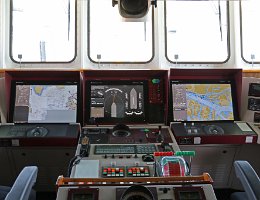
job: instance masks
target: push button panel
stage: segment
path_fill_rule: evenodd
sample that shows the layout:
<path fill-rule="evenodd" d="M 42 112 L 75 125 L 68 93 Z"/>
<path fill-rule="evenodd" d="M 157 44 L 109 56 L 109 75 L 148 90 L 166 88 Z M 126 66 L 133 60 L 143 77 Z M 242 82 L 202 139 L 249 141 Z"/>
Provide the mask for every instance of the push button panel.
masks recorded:
<path fill-rule="evenodd" d="M 125 168 L 123 167 L 103 167 L 102 170 L 102 177 L 106 178 L 115 177 L 124 177 L 125 175 Z"/>
<path fill-rule="evenodd" d="M 145 166 L 136 166 L 134 167 L 128 167 L 127 170 L 127 176 L 130 177 L 149 177 L 150 175 L 149 167 Z"/>

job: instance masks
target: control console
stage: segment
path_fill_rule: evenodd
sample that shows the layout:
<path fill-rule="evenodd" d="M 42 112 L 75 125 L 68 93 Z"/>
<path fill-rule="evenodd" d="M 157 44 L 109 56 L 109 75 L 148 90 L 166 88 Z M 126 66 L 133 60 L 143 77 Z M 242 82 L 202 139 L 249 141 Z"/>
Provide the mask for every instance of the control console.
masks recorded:
<path fill-rule="evenodd" d="M 1 134 L 0 139 L 0 146 L 76 146 L 78 138 L 80 134 L 81 129 L 80 124 L 76 123 L 68 124 L 70 123 L 59 123 L 61 124 L 53 123 L 33 123 L 15 124 L 12 123 L 8 124 L 4 124 L 0 125 L 0 130 Z"/>
<path fill-rule="evenodd" d="M 127 186 L 118 185 L 114 186 L 101 186 L 97 187 L 93 186 L 80 188 L 75 186 L 60 187 L 57 194 L 57 200 L 85 199 L 94 200 L 123 200 L 132 199 L 155 200 L 176 200 L 187 199 L 210 200 L 217 200 L 213 190 L 212 185 L 208 184 L 183 186 L 179 185 L 155 185 L 157 184 L 147 186 L 138 184 L 137 185 Z"/>
<path fill-rule="evenodd" d="M 154 153 L 166 149 L 160 144 L 114 144 L 108 145 L 110 144 L 90 144 L 89 152 L 88 153 L 88 157 L 84 157 L 80 159 L 79 163 L 72 168 L 71 177 L 98 178 L 107 177 L 149 177 L 156 176 L 157 171 L 156 170 Z M 171 151 L 162 152 L 163 155 L 172 155 L 174 151 L 179 151 L 178 146 L 173 144 L 167 144 L 167 150 L 171 148 Z M 77 152 L 82 152 L 81 146 L 79 144 Z"/>
<path fill-rule="evenodd" d="M 167 152 L 171 152 L 179 151 L 179 148 L 169 128 L 165 126 L 157 126 L 135 127 L 120 124 L 113 127 L 84 127 L 79 139 L 79 143 L 76 154 L 83 158 L 80 159 L 79 163 L 72 168 L 71 177 L 86 177 L 98 178 L 106 176 L 117 177 L 127 177 L 131 176 L 136 177 L 140 176 L 147 177 L 153 176 L 157 173 L 154 168 L 154 152 L 163 152 L 164 155 L 168 155 Z M 87 169 L 91 169 L 91 173 L 89 173 Z"/>
<path fill-rule="evenodd" d="M 82 136 L 87 136 L 89 139 L 91 144 L 136 144 L 157 143 L 161 143 L 162 141 L 168 143 L 172 143 L 173 141 L 173 136 L 171 132 L 168 127 L 157 126 L 149 127 L 129 127 L 125 125 L 119 124 L 113 127 L 83 127 L 82 132 Z"/>
<path fill-rule="evenodd" d="M 138 127 L 136 126 L 130 127 L 120 124 L 113 127 L 84 127 L 81 135 L 79 139 L 75 160 L 72 165 L 69 181 L 71 184 L 58 187 L 57 200 L 64 199 L 84 199 L 103 200 L 108 199 L 115 200 L 138 199 L 153 200 L 180 199 L 190 197 L 197 199 L 216 199 L 212 186 L 208 180 L 204 183 L 198 184 L 193 179 L 189 184 L 186 177 L 187 170 L 184 162 L 179 164 L 178 159 L 185 160 L 178 155 L 179 148 L 169 128 L 169 127 L 156 126 Z M 185 188 L 180 182 L 173 183 L 171 179 L 172 174 L 177 177 L 185 178 L 184 184 L 188 184 Z M 80 181 L 79 184 L 73 184 L 74 180 Z M 169 178 L 170 182 L 163 180 Z M 56 183 L 62 183 L 58 179 Z M 175 153 L 176 157 L 171 156 Z"/>
<path fill-rule="evenodd" d="M 256 143 L 257 141 L 257 136 L 258 136 L 255 132 L 247 123 L 243 122 L 194 122 L 186 123 L 182 122 L 171 123 L 171 127 L 173 134 L 174 134 L 178 144 L 184 145 L 189 144 L 235 144 Z"/>

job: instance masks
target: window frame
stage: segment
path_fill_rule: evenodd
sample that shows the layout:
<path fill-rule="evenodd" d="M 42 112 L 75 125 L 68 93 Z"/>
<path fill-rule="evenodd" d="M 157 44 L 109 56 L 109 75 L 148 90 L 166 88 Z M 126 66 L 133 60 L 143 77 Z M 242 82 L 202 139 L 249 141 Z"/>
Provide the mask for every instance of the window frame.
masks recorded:
<path fill-rule="evenodd" d="M 89 60 L 93 63 L 98 64 L 148 64 L 152 62 L 154 60 L 155 56 L 155 21 L 154 10 L 154 6 L 151 5 L 149 9 L 152 9 L 151 13 L 152 17 L 151 16 L 152 24 L 152 33 L 151 31 L 152 37 L 152 54 L 151 58 L 147 61 L 142 62 L 128 61 L 123 61 L 125 62 L 119 61 L 102 61 L 98 62 L 92 59 L 91 56 L 90 51 L 91 53 L 90 42 L 90 5 L 90 1 L 92 0 L 88 0 L 87 9 L 87 56 Z"/>
<path fill-rule="evenodd" d="M 243 16 L 242 5 L 242 1 L 239 1 L 239 11 L 240 27 L 240 48 L 241 58 L 245 63 L 250 64 L 260 64 L 260 60 L 258 61 L 252 61 L 254 62 L 246 60 L 244 56 L 243 45 L 244 44 L 243 37 Z"/>
<path fill-rule="evenodd" d="M 20 62 L 14 59 L 13 54 L 13 27 L 12 29 L 13 23 L 13 8 L 14 8 L 13 4 L 13 0 L 10 0 L 10 8 L 9 15 L 10 19 L 9 24 L 9 57 L 11 60 L 13 62 L 17 64 L 67 64 L 71 63 L 75 61 L 78 55 L 77 54 L 77 32 L 78 34 L 77 27 L 77 14 L 78 16 L 77 9 L 77 0 L 75 0 L 75 6 L 74 4 L 75 10 L 75 19 L 74 24 L 75 22 L 74 30 L 75 28 L 74 48 L 74 55 L 72 59 L 68 61 L 42 61 L 44 62 L 38 61 L 22 61 Z"/>
<path fill-rule="evenodd" d="M 227 63 L 230 59 L 231 58 L 230 35 L 230 5 L 228 0 L 226 0 L 226 5 L 227 25 L 227 57 L 224 61 L 220 62 L 212 61 L 213 62 L 199 61 L 184 61 L 186 62 L 177 61 L 178 64 L 223 64 Z M 169 59 L 167 52 L 168 43 L 167 34 L 167 19 L 166 21 L 167 13 L 167 1 L 164 1 L 164 27 L 165 47 L 164 49 L 165 53 L 165 57 L 168 62 L 172 64 L 176 64 L 176 61 L 173 61 Z"/>

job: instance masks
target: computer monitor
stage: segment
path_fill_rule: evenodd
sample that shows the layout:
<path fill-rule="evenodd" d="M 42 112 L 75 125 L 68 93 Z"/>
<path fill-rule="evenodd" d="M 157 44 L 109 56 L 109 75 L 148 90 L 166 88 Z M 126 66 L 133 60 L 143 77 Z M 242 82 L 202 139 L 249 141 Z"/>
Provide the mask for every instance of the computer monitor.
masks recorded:
<path fill-rule="evenodd" d="M 86 124 L 97 123 L 104 123 L 104 124 L 113 122 L 114 123 L 142 123 L 146 121 L 146 114 L 147 92 L 147 81 L 86 81 Z"/>
<path fill-rule="evenodd" d="M 170 90 L 172 106 L 171 104 L 172 115 L 173 121 L 185 121 L 189 122 L 202 121 L 232 121 L 236 120 L 237 116 L 236 102 L 235 97 L 235 90 L 233 82 L 228 80 L 224 81 L 217 81 L 213 80 L 207 81 L 193 80 L 195 81 L 179 80 L 171 80 L 171 92 Z"/>
<path fill-rule="evenodd" d="M 10 109 L 12 115 L 11 117 L 14 123 L 74 123 L 78 121 L 79 113 L 79 83 L 72 81 L 12 81 L 11 97 L 13 97 Z"/>

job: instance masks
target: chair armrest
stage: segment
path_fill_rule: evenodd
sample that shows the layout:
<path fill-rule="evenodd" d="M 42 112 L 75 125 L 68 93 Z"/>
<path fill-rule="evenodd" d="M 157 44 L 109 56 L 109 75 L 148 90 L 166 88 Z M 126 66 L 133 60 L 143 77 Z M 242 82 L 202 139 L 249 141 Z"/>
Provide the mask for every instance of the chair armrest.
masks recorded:
<path fill-rule="evenodd" d="M 17 178 L 10 191 L 7 195 L 5 200 L 15 200 L 13 199 L 20 200 L 26 200 L 28 199 L 32 188 L 36 181 L 38 170 L 39 169 L 35 166 L 27 166 L 29 167 L 24 167 Z"/>
<path fill-rule="evenodd" d="M 239 160 L 234 162 L 235 172 L 236 170 L 236 176 L 239 178 L 242 185 L 247 195 L 250 200 L 259 200 L 260 198 L 260 180 L 258 176 L 255 171 L 250 164 L 246 161 Z"/>

